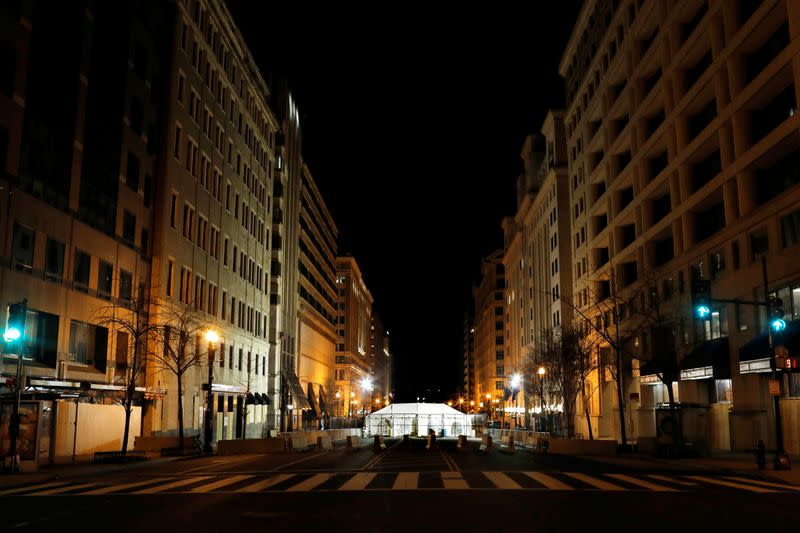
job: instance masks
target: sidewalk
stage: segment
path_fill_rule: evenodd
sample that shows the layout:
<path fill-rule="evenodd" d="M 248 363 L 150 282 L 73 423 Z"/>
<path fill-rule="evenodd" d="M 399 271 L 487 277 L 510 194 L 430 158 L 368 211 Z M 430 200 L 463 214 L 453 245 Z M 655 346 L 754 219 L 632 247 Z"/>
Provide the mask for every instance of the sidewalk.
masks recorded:
<path fill-rule="evenodd" d="M 583 459 L 637 469 L 693 470 L 704 471 L 721 471 L 732 474 L 759 477 L 796 485 L 800 485 L 800 458 L 792 457 L 792 470 L 774 470 L 772 462 L 774 457 L 774 453 L 767 453 L 767 461 L 766 470 L 759 471 L 752 453 L 719 453 L 713 457 L 680 458 L 672 459 L 659 458 L 644 454 L 634 453 L 609 457 L 591 456 L 582 456 Z"/>
<path fill-rule="evenodd" d="M 157 457 L 143 461 L 133 462 L 125 464 L 115 464 L 103 463 L 97 464 L 89 462 L 67 463 L 40 466 L 36 472 L 18 473 L 12 473 L 0 471 L 0 490 L 20 485 L 36 484 L 68 477 L 93 476 L 128 470 L 135 470 L 146 467 L 150 467 L 170 462 L 204 457 L 206 456 L 197 456 Z"/>

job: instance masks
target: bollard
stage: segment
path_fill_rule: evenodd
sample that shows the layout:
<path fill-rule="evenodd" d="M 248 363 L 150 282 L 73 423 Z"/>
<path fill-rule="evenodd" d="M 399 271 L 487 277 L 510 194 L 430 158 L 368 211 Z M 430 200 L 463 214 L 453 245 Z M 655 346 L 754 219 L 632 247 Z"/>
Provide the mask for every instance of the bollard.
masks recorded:
<path fill-rule="evenodd" d="M 428 433 L 428 437 L 426 447 L 426 449 L 431 449 L 436 447 L 436 434 L 434 430 L 429 428 Z"/>
<path fill-rule="evenodd" d="M 764 470 L 766 465 L 765 445 L 763 440 L 758 440 L 755 446 L 754 453 L 758 469 L 759 470 Z"/>
<path fill-rule="evenodd" d="M 410 437 L 408 434 L 404 434 L 403 437 L 403 446 L 407 448 L 410 447 Z"/>
<path fill-rule="evenodd" d="M 466 435 L 459 435 L 458 438 L 457 448 L 460 449 L 466 445 L 467 443 L 467 439 Z"/>
<path fill-rule="evenodd" d="M 373 447 L 375 451 L 380 451 L 386 449 L 386 446 L 384 442 L 383 437 L 382 435 L 375 435 L 374 438 Z"/>
<path fill-rule="evenodd" d="M 492 447 L 492 436 L 487 434 L 483 434 L 482 437 L 481 444 L 479 448 L 480 452 L 488 452 Z"/>

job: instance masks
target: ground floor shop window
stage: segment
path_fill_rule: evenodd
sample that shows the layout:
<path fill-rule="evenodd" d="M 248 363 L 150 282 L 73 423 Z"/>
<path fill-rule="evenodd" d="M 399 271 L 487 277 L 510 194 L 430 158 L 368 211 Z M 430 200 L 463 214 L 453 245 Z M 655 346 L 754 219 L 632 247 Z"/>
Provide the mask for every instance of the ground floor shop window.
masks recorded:
<path fill-rule="evenodd" d="M 788 395 L 791 397 L 800 397 L 800 373 L 792 372 L 788 374 Z"/>
<path fill-rule="evenodd" d="M 713 403 L 727 403 L 732 402 L 733 398 L 732 393 L 732 379 L 718 379 L 714 381 L 714 394 Z"/>

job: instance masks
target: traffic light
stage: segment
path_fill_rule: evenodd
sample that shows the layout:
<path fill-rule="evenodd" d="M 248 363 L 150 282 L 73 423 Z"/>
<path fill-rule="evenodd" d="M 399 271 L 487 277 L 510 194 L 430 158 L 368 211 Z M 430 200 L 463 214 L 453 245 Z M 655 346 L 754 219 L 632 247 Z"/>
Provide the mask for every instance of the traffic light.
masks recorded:
<path fill-rule="evenodd" d="M 784 312 L 781 299 L 776 297 L 771 297 L 769 300 L 769 317 L 770 329 L 774 332 L 778 333 L 782 331 L 786 328 L 786 322 L 783 320 Z"/>
<path fill-rule="evenodd" d="M 711 310 L 711 288 L 709 280 L 698 279 L 692 281 L 691 292 L 693 309 L 697 317 L 701 319 L 706 320 L 710 318 Z"/>
<path fill-rule="evenodd" d="M 7 348 L 18 349 L 20 341 L 24 335 L 27 310 L 27 299 L 23 301 L 9 305 L 7 312 L 7 325 L 3 337 L 7 344 Z"/>

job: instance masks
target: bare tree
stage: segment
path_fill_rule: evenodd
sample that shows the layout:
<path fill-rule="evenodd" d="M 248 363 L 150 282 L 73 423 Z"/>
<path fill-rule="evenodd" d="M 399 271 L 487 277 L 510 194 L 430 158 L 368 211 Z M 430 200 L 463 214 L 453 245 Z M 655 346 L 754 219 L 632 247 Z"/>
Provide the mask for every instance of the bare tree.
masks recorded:
<path fill-rule="evenodd" d="M 126 455 L 129 439 L 131 414 L 134 406 L 136 387 L 143 379 L 148 361 L 152 359 L 152 348 L 157 331 L 156 318 L 151 314 L 152 304 L 145 296 L 144 292 L 140 291 L 129 301 L 103 306 L 95 311 L 95 319 L 98 324 L 112 331 L 124 333 L 124 336 L 117 335 L 117 342 L 127 342 L 126 346 L 118 346 L 115 359 L 114 384 L 121 386 L 122 390 L 109 393 L 106 396 L 122 406 L 125 413 L 125 419 L 121 453 Z"/>
<path fill-rule="evenodd" d="M 254 387 L 254 378 L 252 357 L 251 352 L 248 352 L 248 358 L 246 362 L 246 372 L 244 378 L 239 380 L 240 385 L 244 386 L 244 400 L 240 420 L 242 431 L 242 439 L 247 439 L 247 423 L 251 409 L 247 402 L 248 399 L 251 395 Z"/>
<path fill-rule="evenodd" d="M 161 325 L 158 329 L 156 348 L 152 355 L 153 359 L 162 369 L 170 372 L 175 375 L 177 382 L 178 416 L 178 426 L 179 446 L 183 448 L 184 438 L 183 387 L 183 375 L 192 368 L 200 366 L 207 354 L 200 351 L 203 343 L 199 342 L 199 334 L 204 325 L 195 310 L 188 305 L 176 304 L 161 301 L 159 305 L 159 316 Z M 191 345 L 193 340 L 197 341 L 193 350 Z"/>
<path fill-rule="evenodd" d="M 588 338 L 577 327 L 568 326 L 546 330 L 542 333 L 535 348 L 529 351 L 525 363 L 526 382 L 532 385 L 542 399 L 542 404 L 547 406 L 548 413 L 551 419 L 555 414 L 555 406 L 561 403 L 568 437 L 574 436 L 574 420 L 578 396 L 585 388 L 586 379 L 596 366 Z M 547 374 L 540 376 L 537 371 L 542 366 Z M 549 401 L 545 402 L 545 395 Z"/>

